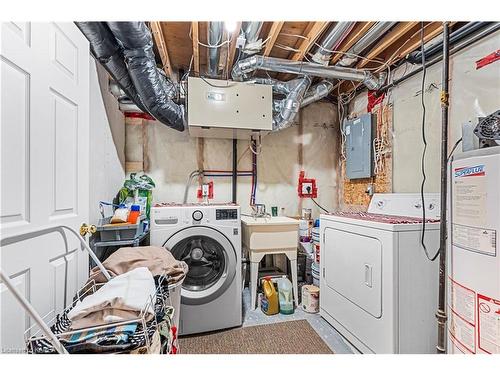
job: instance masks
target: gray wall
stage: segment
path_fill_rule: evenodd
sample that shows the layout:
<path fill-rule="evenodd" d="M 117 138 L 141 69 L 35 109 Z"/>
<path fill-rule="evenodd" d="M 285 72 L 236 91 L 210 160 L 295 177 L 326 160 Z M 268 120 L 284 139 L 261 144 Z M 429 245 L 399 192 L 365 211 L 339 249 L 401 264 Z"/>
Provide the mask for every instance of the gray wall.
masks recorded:
<path fill-rule="evenodd" d="M 475 61 L 497 50 L 500 43 L 500 31 L 451 56 L 450 64 L 449 151 L 461 136 L 461 127 L 464 122 L 471 121 L 476 125 L 478 116 L 487 115 L 500 108 L 500 64 L 496 62 L 476 71 Z M 389 95 L 394 107 L 393 118 L 393 192 L 419 192 L 421 180 L 420 163 L 423 146 L 421 138 L 421 100 L 420 95 L 422 74 L 420 73 L 395 87 Z M 425 164 L 427 177 L 426 190 L 430 192 L 439 192 L 440 168 L 440 141 L 441 121 L 440 116 L 441 64 L 438 63 L 427 69 L 425 101 L 426 105 L 426 130 L 428 145 Z M 352 103 L 352 113 L 366 113 L 366 93 L 362 93 Z M 396 77 L 401 77 L 405 69 L 404 65 L 395 72 Z M 406 68 L 408 72 L 413 69 L 411 65 Z"/>
<path fill-rule="evenodd" d="M 90 197 L 89 206 L 89 215 L 90 223 L 96 224 L 100 217 L 98 206 L 99 200 L 111 201 L 123 183 L 125 175 L 124 170 L 125 127 L 123 114 L 119 111 L 116 99 L 108 91 L 108 78 L 106 73 L 100 65 L 96 63 L 94 59 L 90 58 L 90 171 L 89 190 Z"/>
<path fill-rule="evenodd" d="M 302 144 L 303 165 L 306 175 L 317 179 L 319 194 L 318 202 L 328 208 L 333 209 L 337 207 L 337 158 L 338 120 L 335 106 L 330 103 L 315 103 L 303 109 L 301 117 L 302 121 L 302 132 L 298 124 L 281 132 L 265 136 L 262 141 L 262 150 L 258 158 L 258 187 L 256 195 L 256 202 L 265 204 L 269 213 L 272 206 L 284 207 L 286 215 L 299 215 L 301 206 L 313 208 L 316 216 L 320 213 L 309 199 L 301 201 L 297 194 L 297 182 L 300 169 L 299 152 Z M 182 202 L 187 177 L 193 170 L 198 169 L 198 139 L 190 137 L 187 131 L 182 133 L 172 130 L 157 122 L 148 123 L 148 156 L 151 175 L 157 184 L 154 194 L 154 202 Z M 232 140 L 206 138 L 204 142 L 203 153 L 204 169 L 232 170 Z M 142 139 L 140 126 L 131 125 L 127 131 L 126 154 L 141 161 L 142 149 Z M 214 178 L 214 202 L 231 202 L 231 178 Z M 249 203 L 251 183 L 250 177 L 239 177 L 237 199 L 242 208 L 242 212 L 250 213 Z M 241 139 L 238 143 L 239 170 L 251 170 L 251 151 L 247 150 L 249 142 Z M 192 182 L 188 202 L 196 202 L 197 181 Z"/>

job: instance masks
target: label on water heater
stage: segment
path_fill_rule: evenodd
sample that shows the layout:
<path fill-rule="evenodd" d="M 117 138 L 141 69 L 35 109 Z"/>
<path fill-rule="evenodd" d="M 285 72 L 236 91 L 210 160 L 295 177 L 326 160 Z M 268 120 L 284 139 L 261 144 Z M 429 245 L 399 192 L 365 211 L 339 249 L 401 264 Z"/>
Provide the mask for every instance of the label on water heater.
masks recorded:
<path fill-rule="evenodd" d="M 452 223 L 459 224 L 466 226 L 477 227 L 486 227 L 487 199 L 486 170 L 484 165 L 469 167 L 454 168 L 453 189 Z"/>
<path fill-rule="evenodd" d="M 456 224 L 452 224 L 452 244 L 463 249 L 469 250 L 491 256 L 496 256 L 497 234 L 496 230 L 483 228 L 472 227 Z"/>
<path fill-rule="evenodd" d="M 500 354 L 500 301 L 480 294 L 477 295 L 478 302 L 478 334 L 479 348 L 484 351 L 491 354 Z"/>

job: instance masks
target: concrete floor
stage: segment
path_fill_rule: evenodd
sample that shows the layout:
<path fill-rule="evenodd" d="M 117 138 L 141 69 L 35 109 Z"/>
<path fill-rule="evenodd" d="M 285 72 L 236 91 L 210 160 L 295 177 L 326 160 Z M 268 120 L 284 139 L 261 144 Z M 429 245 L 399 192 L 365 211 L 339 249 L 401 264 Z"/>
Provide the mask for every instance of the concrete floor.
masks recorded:
<path fill-rule="evenodd" d="M 346 340 L 325 320 L 319 314 L 312 314 L 304 312 L 300 307 L 296 309 L 294 313 L 289 315 L 278 314 L 271 316 L 265 315 L 260 309 L 252 310 L 250 307 L 251 303 L 249 288 L 245 288 L 243 292 L 243 325 L 244 327 L 288 321 L 306 319 L 313 328 L 335 354 L 348 354 L 357 353 L 358 351 Z"/>

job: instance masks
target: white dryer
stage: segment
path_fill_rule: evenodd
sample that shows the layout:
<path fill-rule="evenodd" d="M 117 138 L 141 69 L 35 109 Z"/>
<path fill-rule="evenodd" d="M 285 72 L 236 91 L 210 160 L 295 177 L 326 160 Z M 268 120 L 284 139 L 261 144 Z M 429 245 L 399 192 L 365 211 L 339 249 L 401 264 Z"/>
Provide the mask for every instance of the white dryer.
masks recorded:
<path fill-rule="evenodd" d="M 374 194 L 367 213 L 339 213 L 320 216 L 320 228 L 321 253 L 320 262 L 320 314 L 359 350 L 364 353 L 434 353 L 437 337 L 435 314 L 437 308 L 438 276 L 438 264 L 427 259 L 421 244 L 422 222 L 421 218 L 422 206 L 420 194 Z M 439 194 L 425 194 L 426 218 L 425 244 L 432 257 L 439 249 Z"/>
<path fill-rule="evenodd" d="M 175 258 L 186 262 L 190 268 L 182 286 L 179 334 L 183 335 L 216 330 L 242 325 L 242 299 L 241 232 L 240 207 L 232 204 L 217 205 L 197 204 L 184 205 L 172 204 L 160 204 L 151 209 L 151 245 L 164 247 L 173 253 Z"/>

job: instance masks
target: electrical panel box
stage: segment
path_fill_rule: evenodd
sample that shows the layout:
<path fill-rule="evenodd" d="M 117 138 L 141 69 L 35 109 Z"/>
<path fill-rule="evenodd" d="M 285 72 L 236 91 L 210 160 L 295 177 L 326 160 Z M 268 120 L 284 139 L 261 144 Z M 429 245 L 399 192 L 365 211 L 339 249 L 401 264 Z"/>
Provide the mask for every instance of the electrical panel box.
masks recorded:
<path fill-rule="evenodd" d="M 189 131 L 192 136 L 219 138 L 248 138 L 252 135 L 258 133 L 264 134 L 272 130 L 272 104 L 273 100 L 272 91 L 272 86 L 268 85 L 189 77 L 188 82 L 187 105 Z"/>
<path fill-rule="evenodd" d="M 348 179 L 368 178 L 373 176 L 374 165 L 373 156 L 373 143 L 375 116 L 369 113 L 354 119 L 345 121 L 344 126 L 344 132 L 346 139 L 345 145 L 346 159 L 346 175 Z"/>

